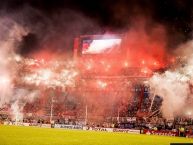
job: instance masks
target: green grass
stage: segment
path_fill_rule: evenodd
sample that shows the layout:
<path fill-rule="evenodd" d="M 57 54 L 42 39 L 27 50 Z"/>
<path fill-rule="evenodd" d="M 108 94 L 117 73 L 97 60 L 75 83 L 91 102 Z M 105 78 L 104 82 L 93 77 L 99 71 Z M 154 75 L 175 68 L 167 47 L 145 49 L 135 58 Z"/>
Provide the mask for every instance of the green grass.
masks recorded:
<path fill-rule="evenodd" d="M 168 145 L 172 142 L 180 142 L 182 143 L 189 142 L 193 143 L 193 139 L 182 138 L 178 137 L 157 136 L 149 135 L 138 135 L 134 134 L 118 133 L 99 132 L 93 131 L 71 130 L 58 129 L 31 127 L 6 126 L 1 125 L 3 126 L 0 126 L 0 145 Z"/>

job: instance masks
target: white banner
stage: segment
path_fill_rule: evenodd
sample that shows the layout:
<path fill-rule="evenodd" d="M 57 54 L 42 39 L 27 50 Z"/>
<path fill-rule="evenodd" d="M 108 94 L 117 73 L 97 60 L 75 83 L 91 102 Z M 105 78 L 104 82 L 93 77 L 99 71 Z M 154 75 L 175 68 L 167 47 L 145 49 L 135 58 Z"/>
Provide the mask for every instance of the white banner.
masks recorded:
<path fill-rule="evenodd" d="M 115 128 L 114 127 L 113 132 L 120 132 L 129 133 L 136 134 L 140 134 L 140 130 L 128 129 L 123 129 Z"/>
<path fill-rule="evenodd" d="M 59 124 L 55 124 L 54 126 L 55 128 L 59 128 L 72 129 L 81 129 L 82 131 L 83 127 L 84 126 L 78 125 L 71 125 Z"/>
<path fill-rule="evenodd" d="M 100 131 L 113 132 L 113 128 L 107 128 L 97 127 L 93 127 L 92 130 L 99 131 Z"/>

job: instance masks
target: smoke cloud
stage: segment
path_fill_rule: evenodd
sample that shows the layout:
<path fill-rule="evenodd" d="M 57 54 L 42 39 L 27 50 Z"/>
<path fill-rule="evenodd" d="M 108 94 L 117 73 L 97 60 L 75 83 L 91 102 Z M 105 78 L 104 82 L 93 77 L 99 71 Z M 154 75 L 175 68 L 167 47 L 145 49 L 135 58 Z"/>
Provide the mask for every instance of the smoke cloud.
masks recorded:
<path fill-rule="evenodd" d="M 135 66 L 139 66 L 138 65 L 143 63 L 143 67 L 147 67 L 150 69 L 157 69 L 166 67 L 168 63 L 170 63 L 168 58 L 172 55 L 168 52 L 167 42 L 168 44 L 168 38 L 166 28 L 162 25 L 153 21 L 148 17 L 145 17 L 139 16 L 134 19 L 133 19 L 130 26 L 128 31 L 126 31 L 125 35 L 127 36 L 124 38 L 123 45 L 127 54 L 127 58 L 129 62 Z"/>
<path fill-rule="evenodd" d="M 17 75 L 18 68 L 16 62 L 20 57 L 16 52 L 20 43 L 22 42 L 22 38 L 28 34 L 29 30 L 28 28 L 24 27 L 15 21 L 9 16 L 2 16 L 0 20 L 0 28 L 1 26 L 0 34 L 1 38 L 0 39 L 0 77 L 1 81 L 0 90 L 0 107 L 2 107 L 7 104 L 11 105 L 12 114 L 14 119 L 18 119 L 17 120 L 22 118 L 22 112 L 21 114 L 22 109 L 26 102 L 30 102 L 31 101 L 37 96 L 37 92 L 32 90 L 30 91 L 24 88 L 20 90 L 15 86 L 14 81 Z"/>
<path fill-rule="evenodd" d="M 8 17 L 1 17 L 0 22 L 0 28 L 1 26 L 0 35 L 0 59 L 0 73 L 1 77 L 0 94 L 1 99 L 0 100 L 0 105 L 2 105 L 5 103 L 9 102 L 10 99 L 9 99 L 12 95 L 12 91 L 14 86 L 12 83 L 12 81 L 15 75 L 17 68 L 16 70 L 15 65 L 13 59 L 16 56 L 15 51 L 17 48 L 18 43 L 21 42 L 22 38 L 22 36 L 25 36 L 28 32 L 28 30 L 18 24 L 14 21 Z"/>
<path fill-rule="evenodd" d="M 154 74 L 152 78 L 150 79 L 150 83 L 152 90 L 155 94 L 160 96 L 163 97 L 162 112 L 165 118 L 173 118 L 179 115 L 186 116 L 186 112 L 192 110 L 193 103 L 192 102 L 193 97 L 192 96 L 192 90 L 193 70 L 193 41 L 191 41 L 184 44 L 182 45 L 178 48 L 176 52 L 180 57 L 178 61 L 175 66 L 174 66 L 169 70 L 166 71 L 162 74 L 157 74 L 159 73 Z"/>

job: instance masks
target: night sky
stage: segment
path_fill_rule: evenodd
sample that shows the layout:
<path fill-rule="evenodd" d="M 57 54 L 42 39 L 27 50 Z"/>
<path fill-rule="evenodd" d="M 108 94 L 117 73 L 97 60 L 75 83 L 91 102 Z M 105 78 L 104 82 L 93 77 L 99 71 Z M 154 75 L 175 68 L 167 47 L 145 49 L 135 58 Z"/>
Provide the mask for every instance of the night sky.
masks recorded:
<path fill-rule="evenodd" d="M 0 2 L 1 15 L 9 14 L 19 23 L 32 29 L 31 32 L 23 38 L 23 41 L 20 47 L 20 53 L 24 54 L 24 55 L 40 49 L 44 49 L 47 45 L 58 51 L 69 51 L 73 43 L 73 37 L 83 34 L 101 34 L 108 31 L 119 33 L 129 30 L 132 20 L 136 17 L 144 17 L 149 19 L 155 23 L 158 23 L 164 26 L 169 36 L 168 47 L 174 48 L 178 45 L 192 39 L 193 15 L 193 0 L 137 0 L 91 0 L 87 1 L 81 0 L 26 0 L 8 0 Z M 68 36 L 69 40 L 65 40 Z"/>

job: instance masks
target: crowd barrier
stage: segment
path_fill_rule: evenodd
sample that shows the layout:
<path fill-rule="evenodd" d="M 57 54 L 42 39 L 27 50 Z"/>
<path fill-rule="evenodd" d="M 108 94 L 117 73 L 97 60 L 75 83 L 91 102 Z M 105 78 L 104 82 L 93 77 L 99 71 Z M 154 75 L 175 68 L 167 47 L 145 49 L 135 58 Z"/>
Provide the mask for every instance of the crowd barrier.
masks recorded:
<path fill-rule="evenodd" d="M 4 122 L 4 125 L 9 125 L 26 126 L 31 126 L 38 127 L 49 128 L 53 127 L 52 128 L 71 129 L 88 130 L 98 131 L 109 132 L 120 132 L 124 133 L 139 134 L 141 133 L 149 135 L 153 135 L 170 136 L 179 136 L 179 133 L 174 131 L 164 130 L 150 130 L 146 129 L 141 131 L 140 130 L 130 129 L 112 128 L 97 127 L 93 127 L 78 125 L 74 125 L 58 124 L 50 124 L 34 123 L 30 123 L 14 122 Z M 191 137 L 192 137 L 192 134 L 188 135 Z"/>
<path fill-rule="evenodd" d="M 4 122 L 4 125 L 10 125 L 25 126 L 33 126 L 47 128 L 52 128 L 50 127 L 56 128 L 71 129 L 87 130 L 99 131 L 110 132 L 122 132 L 127 133 L 140 134 L 140 130 L 128 129 L 124 129 L 112 128 L 96 127 L 91 127 L 79 125 L 74 125 L 58 124 L 53 124 L 55 125 L 49 124 L 33 123 L 28 123 L 16 122 L 18 123 L 14 122 Z"/>

